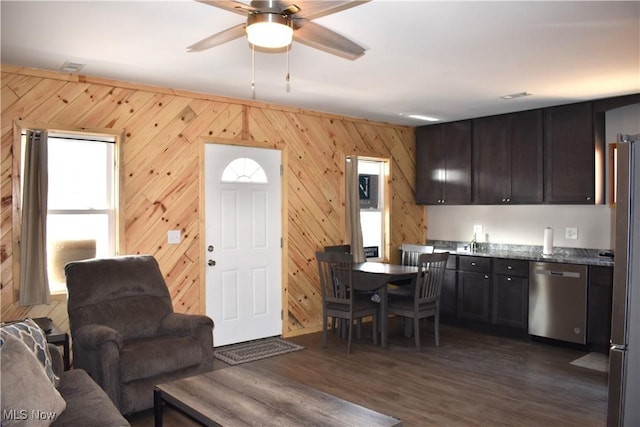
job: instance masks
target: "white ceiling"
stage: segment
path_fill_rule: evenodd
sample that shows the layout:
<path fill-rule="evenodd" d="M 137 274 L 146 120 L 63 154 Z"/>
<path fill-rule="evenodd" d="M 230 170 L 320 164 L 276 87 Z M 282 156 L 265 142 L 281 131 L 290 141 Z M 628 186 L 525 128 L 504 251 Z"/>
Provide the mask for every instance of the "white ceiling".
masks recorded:
<path fill-rule="evenodd" d="M 447 2 L 374 0 L 368 3 L 314 20 L 367 48 L 366 54 L 353 62 L 294 42 L 290 54 L 290 85 L 285 82 L 287 54 L 255 53 L 255 101 L 290 106 L 391 123 L 418 126 L 426 123 L 405 117 L 409 114 L 423 114 L 449 121 L 640 92 L 640 2 L 582 1 Z M 56 70 L 66 61 L 86 64 L 80 74 L 252 100 L 251 50 L 245 37 L 203 52 L 187 53 L 186 47 L 210 35 L 245 21 L 243 16 L 194 1 L 1 1 L 1 63 Z M 534 95 L 506 101 L 499 96 L 527 91 Z"/>

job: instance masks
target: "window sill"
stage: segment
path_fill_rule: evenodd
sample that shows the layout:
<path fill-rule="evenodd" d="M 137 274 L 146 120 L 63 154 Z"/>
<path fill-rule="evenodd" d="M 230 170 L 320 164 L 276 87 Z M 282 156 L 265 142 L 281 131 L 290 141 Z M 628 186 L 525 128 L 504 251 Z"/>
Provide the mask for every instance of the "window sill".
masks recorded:
<path fill-rule="evenodd" d="M 51 301 L 67 301 L 68 297 L 66 289 L 62 291 L 51 292 Z"/>

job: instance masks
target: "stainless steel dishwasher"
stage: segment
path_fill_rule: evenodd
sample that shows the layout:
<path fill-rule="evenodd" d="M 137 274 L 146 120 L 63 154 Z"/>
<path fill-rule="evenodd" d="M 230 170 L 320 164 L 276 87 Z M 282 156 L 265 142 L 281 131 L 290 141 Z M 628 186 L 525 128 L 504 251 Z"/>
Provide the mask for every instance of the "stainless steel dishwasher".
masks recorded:
<path fill-rule="evenodd" d="M 529 334 L 532 335 L 580 344 L 586 344 L 587 303 L 587 266 L 581 265 L 543 262 L 530 262 L 529 308 Z"/>

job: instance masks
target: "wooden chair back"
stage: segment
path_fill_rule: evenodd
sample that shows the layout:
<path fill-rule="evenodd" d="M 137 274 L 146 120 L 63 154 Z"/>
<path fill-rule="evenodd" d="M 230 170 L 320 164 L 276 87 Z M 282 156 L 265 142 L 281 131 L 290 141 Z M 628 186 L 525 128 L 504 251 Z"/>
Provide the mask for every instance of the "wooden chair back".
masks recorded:
<path fill-rule="evenodd" d="M 325 304 L 329 303 L 350 304 L 353 299 L 351 289 L 353 268 L 352 270 L 353 260 L 353 256 L 347 253 L 333 252 L 317 252 L 316 256 L 318 264 L 320 282 L 323 300 Z"/>
<path fill-rule="evenodd" d="M 417 273 L 415 295 L 415 303 L 419 305 L 427 303 L 439 302 L 447 262 L 449 255 L 448 251 L 443 253 L 424 253 L 419 255 L 418 260 L 419 272 Z"/>
<path fill-rule="evenodd" d="M 419 256 L 424 253 L 433 253 L 435 247 L 431 246 L 412 244 L 402 244 L 400 248 L 401 254 L 401 264 L 411 266 L 417 266 Z"/>

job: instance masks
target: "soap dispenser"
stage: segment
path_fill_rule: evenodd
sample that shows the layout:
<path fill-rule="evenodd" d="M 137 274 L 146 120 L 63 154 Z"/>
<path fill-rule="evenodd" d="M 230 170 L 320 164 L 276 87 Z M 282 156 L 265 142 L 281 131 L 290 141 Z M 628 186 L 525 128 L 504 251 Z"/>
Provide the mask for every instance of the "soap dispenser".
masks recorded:
<path fill-rule="evenodd" d="M 473 254 L 474 253 L 477 251 L 477 247 L 478 247 L 476 234 L 474 233 L 473 237 L 470 243 L 470 250 Z"/>

